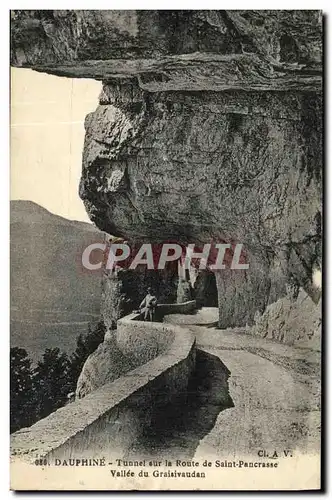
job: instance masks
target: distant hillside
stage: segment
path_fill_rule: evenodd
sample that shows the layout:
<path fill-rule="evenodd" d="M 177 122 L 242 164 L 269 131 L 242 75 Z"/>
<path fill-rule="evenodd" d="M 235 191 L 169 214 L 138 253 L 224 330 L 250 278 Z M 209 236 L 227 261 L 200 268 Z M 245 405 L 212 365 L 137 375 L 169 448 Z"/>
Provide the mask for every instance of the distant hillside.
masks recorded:
<path fill-rule="evenodd" d="M 10 203 L 11 215 L 10 227 L 11 235 L 11 345 L 26 348 L 34 358 L 39 357 L 46 347 L 58 347 L 69 352 L 74 349 L 78 334 L 87 332 L 89 323 L 94 324 L 98 319 L 101 295 L 101 274 L 84 271 L 81 264 L 82 252 L 86 246 L 94 242 L 103 242 L 104 235 L 91 224 L 78 221 L 72 221 L 51 213 L 42 207 L 30 201 L 17 200 Z"/>
<path fill-rule="evenodd" d="M 37 223 L 57 225 L 77 228 L 89 232 L 100 234 L 100 231 L 95 228 L 92 224 L 80 221 L 70 220 L 50 212 L 46 209 L 38 204 L 28 200 L 12 200 L 10 203 L 10 223 L 18 223 L 20 222 L 32 224 Z"/>

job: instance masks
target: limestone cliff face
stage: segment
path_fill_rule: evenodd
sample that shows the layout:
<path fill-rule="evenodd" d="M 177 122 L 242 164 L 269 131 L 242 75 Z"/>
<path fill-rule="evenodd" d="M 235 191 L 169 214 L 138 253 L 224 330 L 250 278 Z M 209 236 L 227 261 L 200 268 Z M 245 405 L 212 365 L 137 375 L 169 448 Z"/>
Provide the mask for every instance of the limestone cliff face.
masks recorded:
<path fill-rule="evenodd" d="M 291 276 L 313 296 L 311 282 L 313 266 L 320 264 L 321 160 L 321 146 L 320 99 L 314 94 L 256 92 L 250 95 L 242 91 L 186 93 L 141 93 L 135 84 L 128 82 L 121 85 L 108 83 L 104 88 L 99 108 L 87 118 L 81 189 L 81 194 L 91 218 L 103 230 L 135 240 L 154 242 L 176 240 L 184 244 L 189 242 L 234 241 L 243 243 L 247 251 L 250 267 L 248 272 L 239 271 L 225 272 L 217 279 L 219 290 L 225 288 L 220 301 L 224 327 L 229 321 L 242 324 L 252 321 L 255 310 L 263 311 L 267 303 L 277 299 L 284 291 L 285 284 Z M 235 311 L 243 295 L 243 313 Z M 233 308 L 227 303 L 233 300 Z"/>
<path fill-rule="evenodd" d="M 293 280 L 317 302 L 319 295 L 312 282 L 313 269 L 321 265 L 321 223 L 322 113 L 321 106 L 322 20 L 319 11 L 14 11 L 12 25 L 12 64 L 65 76 L 88 77 L 104 80 L 98 108 L 86 118 L 86 132 L 80 193 L 92 221 L 103 231 L 135 241 L 161 242 L 167 240 L 202 244 L 212 240 L 244 243 L 250 270 L 220 272 L 217 276 L 221 327 L 253 324 L 254 314 L 285 294 L 286 283 Z"/>

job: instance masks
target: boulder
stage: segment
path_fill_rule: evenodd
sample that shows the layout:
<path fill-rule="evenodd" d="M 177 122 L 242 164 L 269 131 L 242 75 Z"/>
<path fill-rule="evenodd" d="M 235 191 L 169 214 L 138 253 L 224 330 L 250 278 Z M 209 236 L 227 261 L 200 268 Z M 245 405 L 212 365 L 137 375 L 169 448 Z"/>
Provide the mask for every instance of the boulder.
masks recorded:
<path fill-rule="evenodd" d="M 256 335 L 290 345 L 294 345 L 301 347 L 311 348 L 315 350 L 321 350 L 321 324 L 322 318 L 321 301 L 316 305 L 302 288 L 299 293 L 294 295 L 288 294 L 274 303 L 269 305 L 261 316 L 258 312 L 255 317 L 255 323 L 251 330 L 252 335 Z"/>

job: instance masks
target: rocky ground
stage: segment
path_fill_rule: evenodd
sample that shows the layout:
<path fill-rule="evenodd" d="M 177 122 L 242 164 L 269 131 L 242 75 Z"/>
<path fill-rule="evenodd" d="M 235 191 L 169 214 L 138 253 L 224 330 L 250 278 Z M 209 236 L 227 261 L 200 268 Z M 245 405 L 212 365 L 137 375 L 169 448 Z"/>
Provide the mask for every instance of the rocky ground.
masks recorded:
<path fill-rule="evenodd" d="M 196 334 L 198 353 L 198 366 L 202 367 L 197 376 L 196 397 L 171 414 L 164 413 L 157 422 L 155 434 L 151 433 L 141 441 L 133 452 L 133 456 L 168 458 L 175 457 L 200 459 L 209 457 L 209 459 L 244 455 L 257 456 L 258 450 L 265 449 L 271 456 L 275 450 L 279 455 L 288 449 L 295 453 L 318 453 L 320 448 L 320 351 L 311 349 L 284 345 L 274 341 L 254 336 L 237 329 L 223 330 L 191 324 L 190 329 Z M 172 315 L 167 319 L 180 324 L 194 323 L 196 315 Z M 211 316 L 211 310 L 205 312 L 205 316 Z M 229 398 L 225 397 L 226 386 Z"/>
<path fill-rule="evenodd" d="M 217 456 L 221 454 L 237 455 L 241 452 L 255 454 L 258 449 L 276 447 L 280 449 L 289 448 L 304 452 L 318 452 L 320 444 L 320 352 L 281 345 L 274 342 L 229 331 L 212 330 L 199 327 L 196 331 L 198 346 L 207 352 L 215 355 L 222 360 L 230 371 L 229 386 L 230 395 L 234 403 L 234 407 L 221 412 L 213 429 L 200 444 L 196 451 L 196 456 L 210 454 Z"/>

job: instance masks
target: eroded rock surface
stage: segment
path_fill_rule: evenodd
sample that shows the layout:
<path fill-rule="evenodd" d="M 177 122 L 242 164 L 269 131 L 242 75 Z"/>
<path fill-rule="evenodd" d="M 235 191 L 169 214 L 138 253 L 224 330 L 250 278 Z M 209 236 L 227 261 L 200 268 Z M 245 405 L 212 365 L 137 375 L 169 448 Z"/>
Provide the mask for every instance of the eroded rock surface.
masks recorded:
<path fill-rule="evenodd" d="M 21 11 L 12 11 L 11 56 L 14 64 L 64 76 L 93 78 L 103 80 L 112 77 L 134 76 L 139 78 L 140 86 L 148 91 L 181 90 L 224 90 L 230 88 L 247 89 L 288 89 L 293 88 L 316 89 L 320 87 L 321 55 L 322 51 L 321 36 L 321 11 L 205 11 L 137 11 L 73 10 Z"/>
<path fill-rule="evenodd" d="M 221 279 L 229 290 L 229 282 L 245 282 L 255 302 L 253 306 L 249 303 L 249 317 L 258 309 L 264 309 L 271 293 L 271 302 L 280 296 L 276 288 L 282 288 L 291 275 L 310 293 L 313 265 L 320 265 L 321 179 L 321 144 L 320 99 L 313 94 L 279 94 L 255 93 L 249 96 L 245 92 L 219 93 L 172 93 L 144 94 L 140 103 L 127 100 L 131 84 L 126 84 L 122 100 L 114 93 L 115 102 L 102 95 L 102 105 L 87 118 L 82 178 L 80 192 L 91 218 L 103 230 L 135 240 L 155 242 L 176 240 L 182 243 L 217 241 L 236 241 L 245 244 L 250 266 L 249 277 L 242 271 L 239 277 L 222 273 Z M 256 281 L 263 292 L 257 294 L 257 283 L 249 284 Z M 106 89 L 109 96 L 113 91 L 109 84 Z M 273 276 L 277 267 L 279 276 Z M 134 101 L 138 98 L 133 89 Z M 116 92 L 122 91 L 116 85 Z"/>

